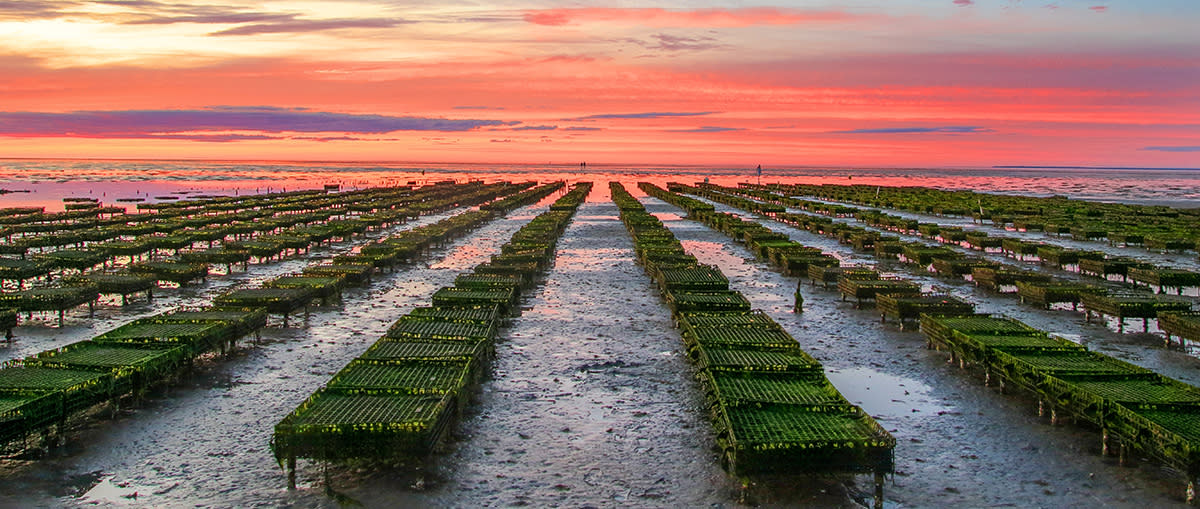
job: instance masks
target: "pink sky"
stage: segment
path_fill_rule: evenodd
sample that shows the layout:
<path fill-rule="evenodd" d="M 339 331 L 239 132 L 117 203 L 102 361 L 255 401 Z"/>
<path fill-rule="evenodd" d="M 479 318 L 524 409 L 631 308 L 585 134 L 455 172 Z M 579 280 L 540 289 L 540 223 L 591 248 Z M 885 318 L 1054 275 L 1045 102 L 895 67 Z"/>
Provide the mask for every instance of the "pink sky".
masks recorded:
<path fill-rule="evenodd" d="M 366 1 L 136 1 L 28 0 L 0 4 L 0 154 L 9 157 L 174 158 L 562 163 L 911 166 L 1070 165 L 1199 167 L 1200 156 L 1200 6 L 1190 0 L 1057 2 L 932 0 L 742 5 L 691 2 L 646 9 L 617 8 L 584 2 L 567 9 L 548 2 L 437 4 Z"/>

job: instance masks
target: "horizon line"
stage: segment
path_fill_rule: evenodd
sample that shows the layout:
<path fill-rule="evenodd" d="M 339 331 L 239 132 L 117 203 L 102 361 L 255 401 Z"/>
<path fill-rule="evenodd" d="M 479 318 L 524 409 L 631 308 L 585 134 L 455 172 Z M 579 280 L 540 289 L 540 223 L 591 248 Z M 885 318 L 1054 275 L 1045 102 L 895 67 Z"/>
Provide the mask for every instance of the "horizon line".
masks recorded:
<path fill-rule="evenodd" d="M 163 162 L 262 163 L 293 164 L 361 164 L 392 165 L 496 165 L 519 166 L 551 166 L 578 167 L 580 163 L 489 162 L 445 161 L 367 160 L 316 160 L 193 158 L 83 157 L 70 158 L 58 157 L 0 157 L 0 161 L 130 161 Z M 1200 167 L 1105 166 L 1080 165 L 976 165 L 875 166 L 801 165 L 777 165 L 762 170 L 775 169 L 906 169 L 912 170 L 935 169 L 1084 169 L 1107 170 L 1153 170 L 1200 171 Z M 588 166 L 615 167 L 643 166 L 648 167 L 692 168 L 738 168 L 730 164 L 654 164 L 617 162 L 619 163 L 587 163 Z M 748 170 L 754 171 L 757 163 L 746 166 Z"/>

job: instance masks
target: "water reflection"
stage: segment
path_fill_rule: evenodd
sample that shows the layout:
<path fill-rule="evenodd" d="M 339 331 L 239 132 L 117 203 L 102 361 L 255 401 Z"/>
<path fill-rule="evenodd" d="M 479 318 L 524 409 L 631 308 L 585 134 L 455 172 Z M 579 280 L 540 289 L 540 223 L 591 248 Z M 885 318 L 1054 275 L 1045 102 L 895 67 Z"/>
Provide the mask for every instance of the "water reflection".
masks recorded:
<path fill-rule="evenodd" d="M 845 369 L 826 368 L 826 376 L 848 400 L 861 407 L 869 414 L 876 417 L 893 417 L 916 413 L 933 414 L 949 411 L 953 408 L 930 394 L 932 388 L 927 384 L 915 379 L 893 375 L 865 367 L 857 367 Z"/>
<path fill-rule="evenodd" d="M 0 160 L 0 188 L 31 191 L 0 196 L 0 206 L 47 206 L 47 210 L 60 211 L 62 196 L 89 196 L 111 204 L 121 198 L 142 198 L 153 203 L 154 197 L 172 194 L 241 194 L 319 188 L 326 184 L 337 184 L 344 190 L 376 186 L 424 185 L 443 180 L 522 181 L 619 181 L 629 183 L 647 181 L 664 187 L 670 181 L 695 182 L 706 178 L 713 183 L 724 185 L 759 181 L 751 168 L 687 166 L 650 166 L 594 165 L 582 171 L 575 165 L 442 164 L 438 165 L 247 162 L 196 161 Z M 926 186 L 947 189 L 983 189 L 991 192 L 1033 195 L 1067 195 L 1075 198 L 1194 206 L 1200 195 L 1200 170 L 1112 170 L 1090 169 L 954 168 L 938 169 L 782 168 L 771 168 L 760 181 L 766 183 L 811 184 L 850 184 L 900 186 Z M 607 185 L 597 185 L 588 202 L 609 201 Z M 636 197 L 644 194 L 634 186 L 626 186 Z"/>

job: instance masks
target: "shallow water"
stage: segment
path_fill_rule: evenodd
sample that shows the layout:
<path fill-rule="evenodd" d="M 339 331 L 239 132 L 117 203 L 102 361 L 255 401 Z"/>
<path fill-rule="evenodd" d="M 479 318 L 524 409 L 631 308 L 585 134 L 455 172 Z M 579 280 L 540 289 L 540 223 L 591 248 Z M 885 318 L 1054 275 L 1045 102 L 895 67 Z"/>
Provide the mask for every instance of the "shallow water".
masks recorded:
<path fill-rule="evenodd" d="M 43 206 L 52 211 L 62 210 L 61 196 L 85 196 L 97 198 L 110 205 L 131 205 L 114 201 L 120 198 L 139 198 L 148 202 L 163 201 L 155 197 L 206 194 L 232 195 L 258 192 L 320 188 L 329 183 L 349 189 L 381 185 L 419 184 L 443 180 L 539 180 L 651 182 L 664 186 L 667 181 L 696 182 L 706 179 L 718 184 L 735 185 L 739 182 L 917 186 L 1045 196 L 1062 195 L 1083 199 L 1160 204 L 1187 207 L 1200 207 L 1200 169 L 1047 169 L 949 168 L 926 169 L 818 168 L 765 168 L 760 176 L 754 169 L 725 167 L 589 165 L 586 169 L 571 165 L 436 164 L 275 163 L 271 162 L 70 160 L 0 160 L 0 189 L 31 191 L 0 196 L 0 208 L 14 206 Z M 608 189 L 598 185 L 588 200 L 595 202 L 608 201 Z M 641 193 L 632 186 L 627 186 L 636 197 Z"/>

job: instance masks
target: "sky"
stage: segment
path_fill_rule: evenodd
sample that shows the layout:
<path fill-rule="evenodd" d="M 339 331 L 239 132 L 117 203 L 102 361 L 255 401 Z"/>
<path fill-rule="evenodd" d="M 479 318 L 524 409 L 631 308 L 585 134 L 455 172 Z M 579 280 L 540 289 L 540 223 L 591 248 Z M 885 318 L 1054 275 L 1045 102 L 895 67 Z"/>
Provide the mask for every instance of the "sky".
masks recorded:
<path fill-rule="evenodd" d="M 1191 0 L 923 0 L 628 3 L 514 1 L 300 0 L 0 0 L 0 157 L 445 162 L 921 167 L 1017 165 L 1200 167 L 1200 2 Z"/>

